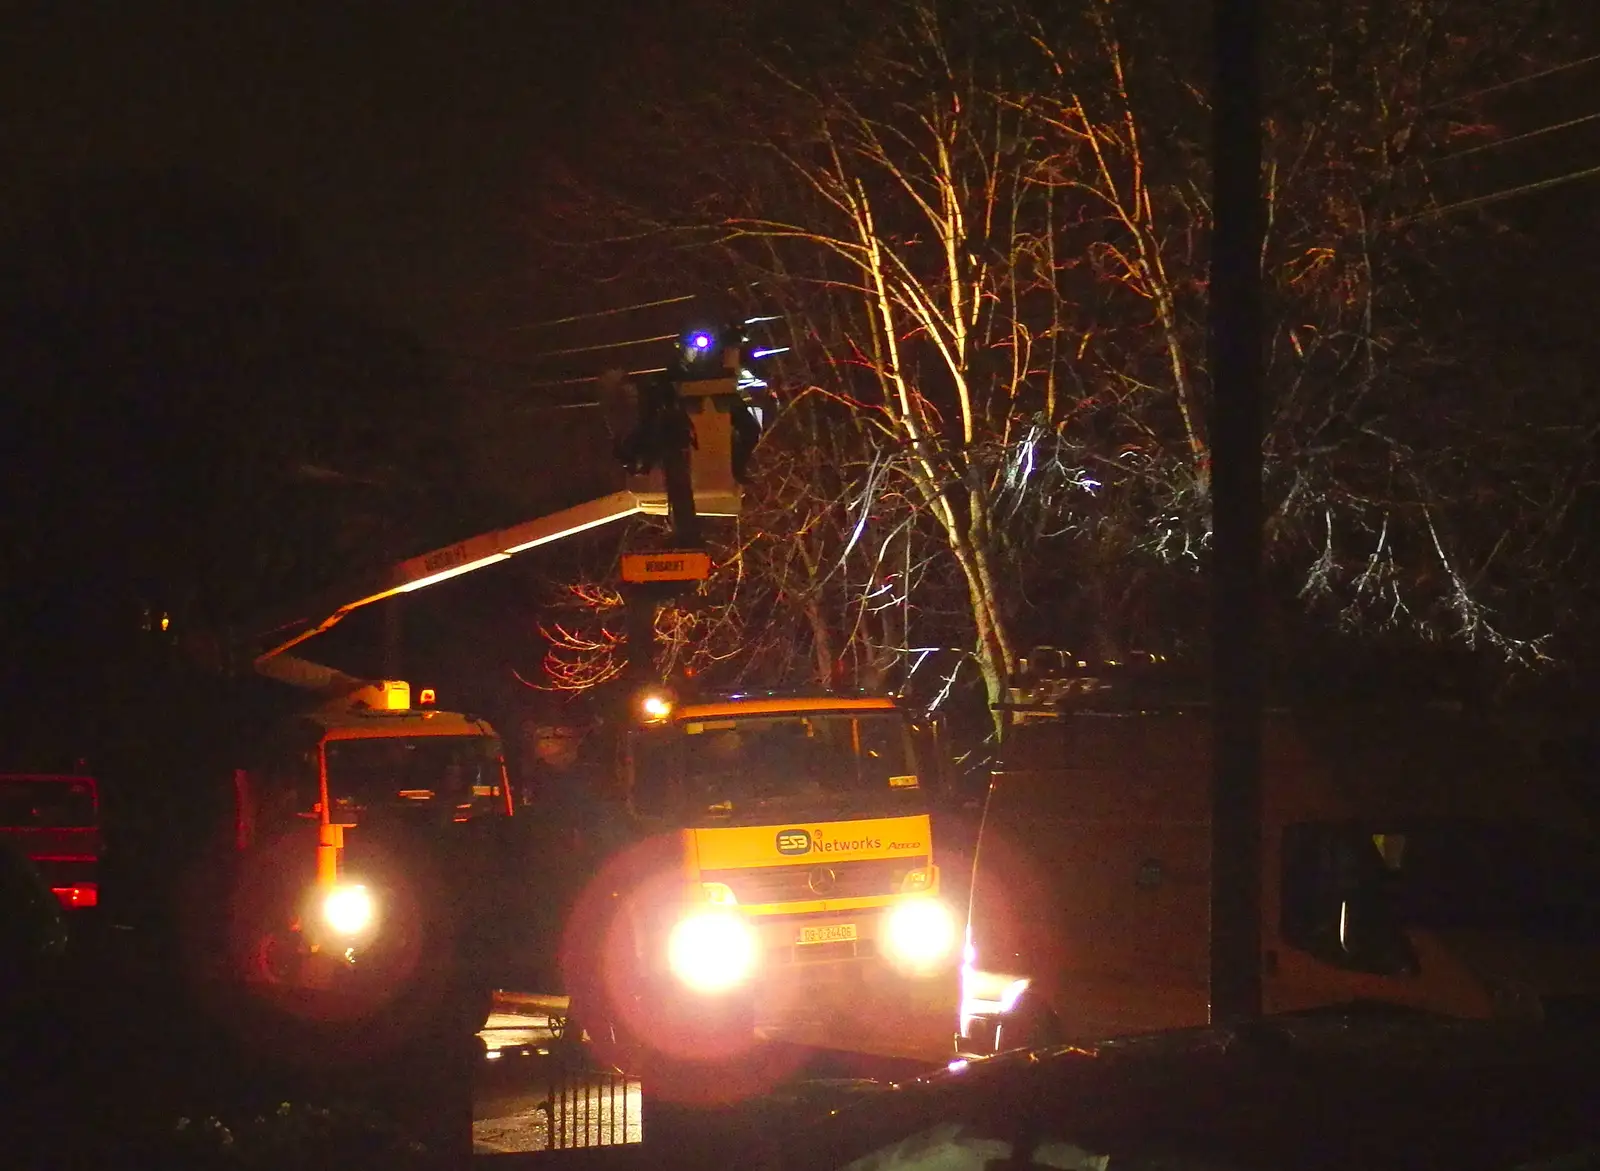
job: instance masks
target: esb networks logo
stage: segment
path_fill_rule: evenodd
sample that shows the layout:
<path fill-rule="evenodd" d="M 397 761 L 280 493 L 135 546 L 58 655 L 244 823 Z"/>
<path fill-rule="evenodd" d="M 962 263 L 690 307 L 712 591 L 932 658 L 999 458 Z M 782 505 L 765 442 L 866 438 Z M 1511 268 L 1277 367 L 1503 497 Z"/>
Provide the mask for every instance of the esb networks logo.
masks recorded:
<path fill-rule="evenodd" d="M 812 851 L 812 836 L 809 830 L 796 828 L 781 830 L 776 837 L 776 847 L 779 853 L 786 856 L 802 855 Z"/>

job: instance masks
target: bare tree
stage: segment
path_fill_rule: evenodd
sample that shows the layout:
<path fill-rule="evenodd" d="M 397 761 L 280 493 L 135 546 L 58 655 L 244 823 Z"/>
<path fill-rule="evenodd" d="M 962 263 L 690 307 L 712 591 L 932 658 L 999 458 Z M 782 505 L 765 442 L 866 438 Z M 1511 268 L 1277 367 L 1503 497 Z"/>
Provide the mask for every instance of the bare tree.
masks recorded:
<path fill-rule="evenodd" d="M 763 480 L 720 574 L 671 637 L 701 656 L 790 672 L 803 646 L 815 675 L 910 662 L 927 646 L 965 638 L 991 703 L 1016 669 L 1022 633 L 1041 610 L 1074 608 L 1091 653 L 1112 657 L 1149 626 L 1152 597 L 1192 593 L 1210 541 L 1208 397 L 1202 330 L 1210 210 L 1206 111 L 1191 8 L 1095 0 L 1064 6 L 910 0 L 856 18 L 847 52 L 776 63 L 757 57 L 743 87 L 693 118 L 739 149 L 682 163 L 677 206 L 618 198 L 605 208 L 624 248 L 745 293 L 748 306 L 780 311 L 787 334 L 785 423 L 763 443 Z M 1547 629 L 1501 617 L 1556 560 L 1593 424 L 1565 394 L 1528 409 L 1525 374 L 1488 361 L 1455 274 L 1483 241 L 1433 210 L 1445 199 L 1424 162 L 1487 125 L 1472 105 L 1453 101 L 1541 50 L 1487 0 L 1299 0 L 1276 22 L 1274 115 L 1266 128 L 1268 338 L 1268 555 L 1303 598 L 1348 626 L 1404 629 L 1530 661 L 1544 655 Z"/>

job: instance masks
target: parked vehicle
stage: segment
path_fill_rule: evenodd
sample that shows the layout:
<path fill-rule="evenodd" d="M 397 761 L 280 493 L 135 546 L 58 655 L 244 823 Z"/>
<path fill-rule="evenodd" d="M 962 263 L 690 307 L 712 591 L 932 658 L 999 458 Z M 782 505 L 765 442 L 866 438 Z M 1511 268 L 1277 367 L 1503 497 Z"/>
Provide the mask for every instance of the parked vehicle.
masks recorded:
<path fill-rule="evenodd" d="M 493 989 L 503 983 L 512 924 L 505 920 L 498 894 L 519 880 L 501 824 L 511 819 L 513 806 L 500 740 L 488 723 L 455 712 L 411 707 L 406 685 L 392 682 L 296 718 L 271 744 L 273 758 L 236 775 L 236 855 L 230 867 L 231 899 L 226 918 L 228 973 L 270 1004 L 325 1021 L 360 1021 L 387 1013 L 396 1001 L 427 995 L 477 1029 L 491 1012 Z"/>
<path fill-rule="evenodd" d="M 574 964 L 575 1019 L 629 1046 L 701 1057 L 752 1043 L 757 1024 L 782 1024 L 798 1015 L 837 1021 L 833 1030 L 859 1028 L 864 1013 L 906 1019 L 955 1009 L 962 908 L 947 901 L 935 852 L 929 811 L 947 781 L 948 765 L 934 730 L 888 697 L 757 693 L 674 701 L 663 693 L 646 693 L 624 752 L 626 811 L 605 888 L 617 894 L 608 910 L 580 910 L 567 935 L 587 937 Z"/>
<path fill-rule="evenodd" d="M 1518 1015 L 1561 1019 L 1593 1011 L 1600 988 L 1600 861 L 1591 829 L 1560 787 L 1543 782 L 1535 768 L 1462 714 L 1419 706 L 1415 708 L 1270 711 L 1264 722 L 1261 957 L 1265 1006 L 1270 1013 L 1369 1001 L 1466 1017 Z M 1058 702 L 1015 708 L 1003 760 L 993 775 L 978 846 L 969 918 L 959 1045 L 975 1053 L 1061 1037 L 1098 1037 L 1204 1024 L 1208 1009 L 1210 722 L 1206 706 L 1114 687 L 1066 694 Z"/>
<path fill-rule="evenodd" d="M 0 835 L 0 1022 L 7 1022 L 13 1013 L 26 1012 L 50 989 L 66 953 L 68 934 L 63 908 L 29 858 L 15 842 Z"/>
<path fill-rule="evenodd" d="M 37 867 L 47 885 L 65 909 L 95 908 L 99 901 L 99 869 L 104 848 L 97 781 L 86 774 L 0 774 L 0 837 L 11 838 Z"/>

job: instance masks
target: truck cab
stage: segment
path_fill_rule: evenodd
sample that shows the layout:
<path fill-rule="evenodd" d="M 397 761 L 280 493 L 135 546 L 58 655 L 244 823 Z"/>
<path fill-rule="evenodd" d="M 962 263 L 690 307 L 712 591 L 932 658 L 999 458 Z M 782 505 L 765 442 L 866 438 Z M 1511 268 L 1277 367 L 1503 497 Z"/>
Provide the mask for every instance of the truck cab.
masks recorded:
<path fill-rule="evenodd" d="M 1553 1020 L 1594 1012 L 1600 990 L 1600 863 L 1592 826 L 1533 766 L 1474 721 L 1452 710 L 1419 705 L 1269 709 L 1263 721 L 1262 996 L 1267 1012 L 1301 1012 L 1357 1003 L 1462 1017 L 1529 1016 Z M 960 1046 L 974 1054 L 1057 1038 L 1098 1038 L 1207 1022 L 1211 739 L 1209 708 L 1203 703 L 1156 701 L 1110 689 L 1013 714 L 1002 762 L 993 773 L 979 840 L 968 919 Z"/>
<path fill-rule="evenodd" d="M 930 808 L 948 777 L 934 734 L 890 698 L 829 695 L 734 695 L 677 702 L 663 694 L 646 694 L 622 750 L 627 813 L 637 858 L 628 907 L 630 955 L 609 964 L 631 963 L 637 1016 L 628 1025 L 645 1047 L 653 1044 L 651 1030 L 678 1011 L 727 1024 L 737 1033 L 824 1017 L 828 1028 L 859 1028 L 862 1014 L 949 1012 L 955 1005 L 960 910 L 948 900 L 932 837 Z M 629 1014 L 613 997 L 610 1013 Z"/>
<path fill-rule="evenodd" d="M 273 1004 L 304 1016 L 357 1020 L 377 1015 L 397 1000 L 422 994 L 471 996 L 473 1017 L 486 1017 L 507 924 L 501 898 L 516 875 L 503 865 L 509 842 L 502 828 L 515 811 L 501 741 L 488 722 L 461 713 L 412 706 L 406 684 L 387 680 L 356 697 L 292 719 L 254 769 L 236 774 L 237 875 L 230 921 L 232 974 Z"/>

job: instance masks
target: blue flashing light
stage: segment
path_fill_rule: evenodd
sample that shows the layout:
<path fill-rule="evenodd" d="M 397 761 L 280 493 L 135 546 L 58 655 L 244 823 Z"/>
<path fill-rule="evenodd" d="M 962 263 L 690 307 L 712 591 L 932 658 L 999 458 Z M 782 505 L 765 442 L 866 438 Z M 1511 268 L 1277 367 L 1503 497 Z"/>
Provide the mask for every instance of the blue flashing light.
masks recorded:
<path fill-rule="evenodd" d="M 701 331 L 691 334 L 688 340 L 690 347 L 698 351 L 705 351 L 711 349 L 714 339 L 709 333 Z"/>

